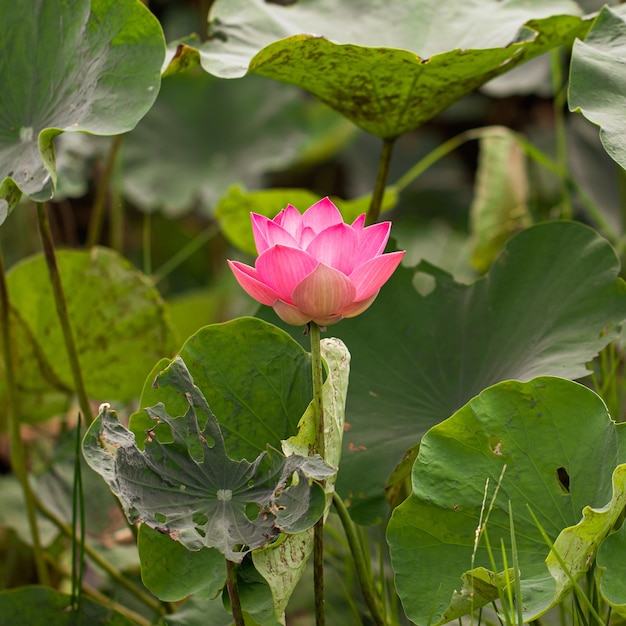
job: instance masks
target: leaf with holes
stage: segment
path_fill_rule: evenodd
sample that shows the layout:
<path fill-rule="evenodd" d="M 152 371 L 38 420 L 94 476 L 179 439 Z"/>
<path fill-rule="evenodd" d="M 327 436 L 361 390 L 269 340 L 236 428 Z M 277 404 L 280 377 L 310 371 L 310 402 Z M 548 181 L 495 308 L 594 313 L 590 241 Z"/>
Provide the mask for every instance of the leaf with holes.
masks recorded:
<path fill-rule="evenodd" d="M 423 438 L 412 474 L 412 495 L 394 511 L 388 527 L 388 536 L 397 589 L 408 617 L 417 624 L 443 624 L 467 612 L 469 606 L 461 590 L 462 579 L 471 580 L 478 571 L 491 570 L 492 585 L 485 584 L 485 575 L 474 599 L 474 609 L 497 597 L 497 576 L 506 568 L 499 546 L 504 545 L 508 564 L 513 564 L 509 509 L 511 504 L 519 565 L 524 621 L 532 621 L 559 601 L 571 585 L 555 551 L 568 571 L 577 579 L 591 567 L 597 549 L 618 519 L 626 501 L 626 426 L 612 421 L 601 398 L 582 385 L 559 378 L 542 377 L 523 383 L 510 381 L 491 386 L 447 420 L 432 428 Z M 544 539 L 533 515 L 554 545 L 553 551 Z M 493 550 L 497 571 L 492 568 L 487 541 Z M 475 545 L 476 530 L 484 526 L 486 530 Z"/>
<path fill-rule="evenodd" d="M 421 0 L 418 4 L 407 2 L 388 3 L 381 0 L 300 0 L 285 7 L 265 0 L 218 0 L 211 9 L 210 40 L 198 46 L 200 61 L 206 71 L 221 77 L 233 78 L 252 73 L 295 85 L 307 90 L 365 130 L 384 139 L 396 137 L 430 119 L 487 81 L 555 47 L 569 43 L 587 31 L 590 22 L 579 18 L 580 8 L 568 0 L 528 0 L 524 2 L 485 0 L 462 2 L 455 0 Z"/>
<path fill-rule="evenodd" d="M 535 225 L 510 240 L 486 275 L 470 285 L 455 282 L 450 275 L 425 262 L 414 268 L 400 267 L 382 289 L 374 304 L 364 314 L 333 326 L 333 334 L 348 346 L 352 359 L 350 383 L 341 469 L 337 478 L 337 491 L 349 502 L 352 518 L 364 524 L 379 522 L 388 514 L 385 486 L 394 469 L 401 463 L 397 478 L 402 493 L 402 474 L 409 475 L 415 455 L 407 454 L 429 428 L 447 418 L 485 388 L 507 379 L 528 380 L 543 374 L 577 379 L 589 373 L 585 365 L 608 343 L 619 335 L 620 325 L 626 318 L 626 284 L 619 277 L 620 263 L 611 245 L 593 230 L 579 223 L 555 222 Z M 425 297 L 416 291 L 413 280 L 424 273 L 434 280 L 435 288 Z M 271 308 L 261 313 L 268 319 L 278 319 Z"/>
<path fill-rule="evenodd" d="M 230 560 L 240 562 L 247 553 L 272 541 L 282 532 L 295 533 L 311 527 L 324 511 L 325 497 L 322 487 L 308 479 L 323 480 L 336 472 L 319 457 L 285 456 L 270 446 L 251 463 L 246 460 L 234 461 L 228 457 L 219 425 L 200 390 L 196 387 L 183 361 L 178 357 L 157 378 L 155 385 L 170 387 L 184 398 L 187 405 L 185 415 L 172 418 L 161 403 L 146 409 L 156 424 L 164 424 L 170 429 L 173 442 L 162 443 L 153 431 L 148 431 L 143 452 L 137 447 L 134 435 L 119 423 L 114 412 L 106 404 L 85 437 L 82 450 L 90 466 L 103 477 L 122 504 L 130 522 L 140 521 L 180 542 L 189 550 L 199 550 L 204 547 L 216 547 Z"/>
<path fill-rule="evenodd" d="M 0 12 L 3 22 L 3 34 L 0 46 L 0 224 L 24 194 L 40 202 L 52 198 L 56 177 L 53 138 L 65 131 L 83 131 L 101 135 L 119 134 L 131 130 L 153 104 L 160 86 L 160 72 L 165 53 L 165 43 L 161 28 L 155 17 L 137 0 L 48 0 L 36 3 L 0 0 Z"/>

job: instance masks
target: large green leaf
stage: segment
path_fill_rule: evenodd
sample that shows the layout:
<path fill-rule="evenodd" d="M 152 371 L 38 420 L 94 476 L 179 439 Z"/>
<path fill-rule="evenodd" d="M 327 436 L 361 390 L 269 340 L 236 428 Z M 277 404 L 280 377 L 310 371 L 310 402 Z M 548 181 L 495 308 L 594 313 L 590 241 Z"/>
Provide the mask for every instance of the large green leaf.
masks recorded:
<path fill-rule="evenodd" d="M 199 46 L 200 60 L 206 71 L 219 76 L 232 78 L 254 73 L 302 87 L 367 131 L 384 138 L 395 137 L 423 123 L 487 81 L 534 57 L 584 34 L 588 26 L 578 17 L 580 10 L 575 3 L 568 0 L 499 1 L 488 0 L 460 3 L 455 0 L 424 0 L 389 4 L 380 0 L 301 0 L 286 7 L 260 0 L 220 0 L 212 8 L 211 39 Z"/>
<path fill-rule="evenodd" d="M 449 419 L 431 429 L 422 440 L 412 474 L 413 494 L 394 511 L 387 530 L 396 584 L 407 616 L 417 624 L 443 624 L 465 613 L 471 608 L 460 595 L 462 575 L 469 581 L 478 568 L 492 569 L 486 542 L 492 546 L 498 571 L 505 569 L 500 548 L 504 544 L 508 565 L 513 563 L 510 523 L 513 523 L 521 586 L 524 621 L 532 621 L 560 600 L 571 584 L 554 552 L 558 554 L 568 572 L 576 579 L 589 569 L 599 545 L 616 522 L 626 502 L 626 428 L 611 421 L 602 400 L 586 387 L 563 379 L 543 377 L 524 383 L 507 381 L 487 389 Z M 497 597 L 497 587 L 483 584 L 473 597 L 475 609 Z M 533 518 L 533 513 L 555 548 L 552 552 Z M 476 546 L 476 531 L 487 527 Z"/>
<path fill-rule="evenodd" d="M 507 379 L 528 380 L 539 375 L 555 375 L 576 379 L 588 373 L 585 365 L 604 346 L 618 335 L 619 325 L 626 317 L 626 289 L 619 276 L 619 261 L 610 244 L 591 229 L 578 223 L 557 222 L 535 225 L 511 239 L 486 276 L 469 285 L 456 283 L 449 275 L 424 262 L 415 269 L 399 267 L 370 309 L 361 315 L 328 328 L 331 333 L 344 341 L 352 356 L 343 453 L 337 485 L 338 492 L 350 502 L 352 518 L 363 523 L 372 523 L 386 517 L 385 484 L 397 465 L 430 427 L 445 419 L 488 386 Z M 425 297 L 413 288 L 416 274 L 434 278 L 435 288 Z M 413 457 L 409 455 L 402 466 L 405 476 L 409 473 Z M 267 310 L 261 314 L 273 319 L 273 311 Z"/>
<path fill-rule="evenodd" d="M 205 327 L 189 339 L 180 351 L 203 394 L 207 397 L 224 433 L 229 456 L 250 458 L 264 450 L 267 444 L 283 448 L 284 453 L 307 455 L 314 444 L 315 430 L 307 405 L 311 396 L 309 355 L 283 331 L 254 318 L 243 318 L 226 323 Z M 190 594 L 209 595 L 220 574 L 215 569 L 218 565 L 208 551 L 191 552 L 166 545 L 170 538 L 148 530 L 140 532 L 139 550 L 144 582 L 160 599 L 180 599 Z M 273 609 L 279 620 L 294 588 L 301 576 L 312 548 L 312 534 L 306 531 L 281 538 L 275 545 L 252 552 L 254 566 L 267 582 L 274 598 Z M 327 433 L 325 449 L 327 462 L 334 467 L 339 465 L 349 371 L 349 355 L 344 345 L 336 339 L 324 339 L 320 348 L 327 366 L 327 376 L 323 387 Z M 161 401 L 172 411 L 181 411 L 185 408 L 169 389 L 152 386 L 155 376 L 170 363 L 166 359 L 157 364 L 146 382 L 141 407 Z M 131 416 L 131 427 L 138 438 L 153 425 L 142 410 Z M 334 483 L 334 475 L 324 482 L 330 491 Z M 184 569 L 185 577 L 176 575 Z"/>
<path fill-rule="evenodd" d="M 251 186 L 259 186 L 265 174 L 296 163 L 319 158 L 320 144 L 325 143 L 324 156 L 346 141 L 352 132 L 349 124 L 334 112 L 317 102 L 305 99 L 296 89 L 255 76 L 242 81 L 223 81 L 201 72 L 176 75 L 164 78 L 156 105 L 125 139 L 123 152 L 124 176 L 124 192 L 143 211 L 161 209 L 169 215 L 177 215 L 196 207 L 209 215 L 223 192 L 232 184 L 242 181 Z"/>
<path fill-rule="evenodd" d="M 606 151 L 621 167 L 626 168 L 626 142 L 623 131 L 624 123 L 624 111 L 623 102 L 626 95 L 626 7 L 604 7 L 596 19 L 585 41 L 575 41 L 570 69 L 570 78 L 568 98 L 570 110 L 580 112 L 589 120 L 600 127 L 600 138 Z"/>
<path fill-rule="evenodd" d="M 211 548 L 203 548 L 198 551 L 189 551 L 180 543 L 172 540 L 169 536 L 142 523 L 139 529 L 137 547 L 141 561 L 141 574 L 144 585 L 156 596 L 163 601 L 172 602 L 181 600 L 190 595 L 208 599 L 217 597 L 225 583 L 226 572 L 224 559 L 218 550 Z"/>
<path fill-rule="evenodd" d="M 0 626 L 6 626 L 24 624 L 31 626 L 91 626 L 105 623 L 111 626 L 132 626 L 133 622 L 110 607 L 98 604 L 84 597 L 77 608 L 73 611 L 70 596 L 46 587 L 32 586 L 0 592 Z"/>
<path fill-rule="evenodd" d="M 158 358 L 174 352 L 173 337 L 163 302 L 154 286 L 127 261 L 111 250 L 97 247 L 89 251 L 62 250 L 57 253 L 59 268 L 66 293 L 68 313 L 74 329 L 78 352 L 88 393 L 95 400 L 128 401 L 138 396 L 147 373 Z M 44 396 L 52 392 L 70 394 L 75 391 L 70 366 L 66 356 L 45 262 L 43 255 L 36 255 L 13 266 L 6 277 L 12 305 L 17 313 L 17 372 L 19 388 L 27 399 L 32 390 Z"/>
<path fill-rule="evenodd" d="M 285 456 L 269 446 L 253 462 L 231 460 L 227 454 L 219 425 L 200 390 L 196 387 L 183 361 L 178 356 L 155 380 L 156 387 L 167 386 L 180 395 L 188 406 L 184 414 L 177 417 L 170 416 L 162 402 L 146 410 L 155 423 L 168 426 L 173 440 L 168 443 L 161 442 L 153 429 L 147 432 L 143 451 L 137 447 L 134 435 L 122 425 L 107 405 L 102 405 L 100 414 L 85 436 L 82 450 L 90 466 L 103 477 L 120 501 L 129 520 L 133 523 L 139 521 L 170 536 L 190 550 L 215 547 L 228 559 L 240 562 L 249 551 L 265 545 L 283 532 L 296 533 L 311 527 L 324 511 L 324 495 L 320 487 L 308 479 L 323 480 L 335 472 L 318 457 Z M 298 480 L 292 482 L 292 477 L 297 474 Z"/>
<path fill-rule="evenodd" d="M 272 325 L 254 318 L 239 318 L 229 322 L 204 327 L 187 340 L 178 354 L 184 360 L 196 384 L 206 398 L 220 424 L 229 456 L 236 459 L 254 458 L 265 449 L 268 444 L 280 450 L 282 440 L 298 433 L 298 422 L 305 411 L 312 397 L 310 356 L 288 334 Z M 167 361 L 157 363 L 147 378 L 139 406 L 147 407 L 163 401 L 171 414 L 183 413 L 185 406 L 179 395 L 167 388 L 153 388 L 153 382 L 157 374 L 167 366 Z M 145 412 L 141 410 L 131 416 L 130 429 L 135 433 L 139 446 L 143 440 L 143 433 L 154 425 Z"/>
<path fill-rule="evenodd" d="M 83 131 L 104 135 L 118 134 L 130 130 L 153 104 L 160 86 L 160 72 L 165 53 L 165 43 L 159 23 L 138 0 L 48 0 L 36 3 L 1 0 L 0 5 L 4 31 L 0 51 L 0 170 L 0 224 L 24 193 L 41 202 L 53 196 L 55 181 L 54 137 L 65 131 Z"/>

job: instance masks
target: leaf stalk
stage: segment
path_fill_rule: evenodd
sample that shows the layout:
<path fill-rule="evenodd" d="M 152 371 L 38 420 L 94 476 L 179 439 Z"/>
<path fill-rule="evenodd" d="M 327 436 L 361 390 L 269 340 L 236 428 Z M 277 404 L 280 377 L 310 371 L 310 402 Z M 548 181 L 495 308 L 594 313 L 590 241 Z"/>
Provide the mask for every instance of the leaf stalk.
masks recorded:
<path fill-rule="evenodd" d="M 325 456 L 325 431 L 323 401 L 323 384 L 321 346 L 321 328 L 312 320 L 309 324 L 309 331 L 311 346 L 312 378 L 313 392 L 313 406 L 315 417 L 316 431 L 315 450 L 323 459 Z M 326 622 L 325 617 L 324 564 L 324 515 L 314 525 L 313 556 L 315 607 L 316 626 L 325 626 Z"/>
<path fill-rule="evenodd" d="M 3 254 L 0 247 L 0 325 L 2 329 L 3 356 L 4 360 L 7 389 L 7 403 L 8 427 L 10 440 L 11 466 L 22 488 L 33 545 L 33 554 L 38 578 L 41 584 L 49 585 L 48 570 L 46 566 L 37 523 L 35 502 L 28 478 L 25 452 L 20 430 L 20 416 L 18 392 L 10 324 L 10 305 Z"/>
<path fill-rule="evenodd" d="M 390 139 L 384 139 L 381 151 L 376 181 L 371 200 L 366 217 L 366 225 L 370 225 L 376 223 L 379 218 L 383 202 L 387 182 L 389 173 L 393 149 L 395 142 L 395 138 Z"/>
<path fill-rule="evenodd" d="M 37 212 L 39 229 L 44 255 L 48 269 L 49 277 L 58 316 L 62 332 L 80 408 L 87 425 L 91 424 L 94 418 L 84 382 L 74 335 L 69 317 L 67 303 L 59 269 L 49 221 L 45 204 L 37 202 Z"/>

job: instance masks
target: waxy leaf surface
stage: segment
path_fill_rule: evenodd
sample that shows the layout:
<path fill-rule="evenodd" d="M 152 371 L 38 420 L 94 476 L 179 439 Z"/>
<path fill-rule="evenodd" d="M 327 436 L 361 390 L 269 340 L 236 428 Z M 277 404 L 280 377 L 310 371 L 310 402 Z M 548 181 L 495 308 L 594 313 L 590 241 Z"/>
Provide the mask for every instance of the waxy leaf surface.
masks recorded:
<path fill-rule="evenodd" d="M 0 44 L 0 213 L 1 224 L 23 193 L 38 201 L 45 201 L 53 196 L 56 177 L 53 139 L 63 131 L 83 131 L 101 135 L 119 134 L 132 129 L 153 103 L 159 90 L 161 65 L 165 55 L 165 43 L 159 23 L 139 0 L 47 0 L 43 2 L 18 2 L 0 0 L 0 10 L 3 20 L 3 34 Z"/>
<path fill-rule="evenodd" d="M 414 456 L 403 457 L 430 427 L 447 418 L 485 388 L 506 379 L 528 380 L 545 374 L 574 379 L 587 375 L 586 364 L 610 341 L 615 338 L 626 315 L 626 289 L 619 276 L 619 260 L 609 243 L 588 227 L 577 223 L 558 222 L 535 225 L 511 239 L 486 276 L 469 285 L 456 283 L 451 276 L 424 262 L 416 268 L 398 268 L 369 310 L 358 317 L 338 323 L 331 331 L 347 345 L 352 357 L 346 418 L 347 424 L 337 490 L 349 503 L 354 520 L 371 524 L 386 517 L 385 485 L 396 467 L 400 464 L 397 482 L 409 473 Z M 416 292 L 413 282 L 417 273 L 434 278 L 435 288 L 425 297 Z M 262 312 L 266 319 L 277 319 L 270 309 Z"/>
<path fill-rule="evenodd" d="M 626 428 L 612 421 L 601 398 L 584 386 L 559 378 L 541 377 L 525 383 L 506 381 L 487 389 L 451 417 L 424 435 L 412 474 L 413 494 L 394 511 L 387 530 L 397 589 L 408 617 L 417 624 L 444 624 L 470 611 L 470 606 L 460 595 L 462 577 L 472 577 L 477 568 L 492 569 L 486 542 L 492 547 L 498 572 L 492 572 L 493 578 L 505 569 L 500 545 L 505 545 L 509 567 L 513 562 L 511 527 L 513 523 L 520 576 L 524 621 L 532 621 L 560 600 L 571 584 L 565 569 L 576 579 L 589 569 L 598 547 L 613 527 L 626 503 Z M 482 584 L 474 598 L 474 610 L 498 597 L 495 584 Z M 533 515 L 554 546 L 553 552 L 543 537 Z M 476 546 L 476 529 L 486 527 Z M 561 556 L 564 570 L 554 552 Z"/>
<path fill-rule="evenodd" d="M 537 0 L 526 2 L 485 0 L 463 3 L 452 0 L 431 0 L 390 4 L 382 1 L 302 0 L 285 7 L 259 0 L 220 0 L 212 7 L 211 40 L 198 46 L 201 64 L 207 72 L 223 77 L 234 78 L 253 73 L 302 87 L 370 133 L 385 138 L 393 138 L 423 123 L 487 81 L 534 57 L 584 34 L 588 26 L 578 16 L 580 8 L 568 0 Z"/>
<path fill-rule="evenodd" d="M 280 450 L 282 440 L 298 433 L 298 423 L 310 403 L 312 396 L 310 355 L 284 331 L 258 319 L 248 317 L 203 327 L 188 339 L 178 353 L 185 363 L 195 383 L 211 407 L 220 425 L 229 455 L 233 459 L 255 458 L 269 445 Z M 142 409 L 163 402 L 171 415 L 182 414 L 186 409 L 184 399 L 171 388 L 153 388 L 154 378 L 170 363 L 165 359 L 156 365 L 147 377 L 140 402 Z M 131 416 L 129 428 L 136 434 L 138 445 L 142 446 L 145 431 L 154 426 L 144 410 L 139 410 Z"/>
<path fill-rule="evenodd" d="M 223 432 L 229 456 L 252 458 L 264 450 L 268 443 L 288 454 L 308 455 L 315 443 L 315 428 L 310 410 L 305 410 L 311 396 L 309 355 L 282 330 L 255 318 L 241 318 L 227 323 L 207 326 L 188 339 L 180 352 L 201 391 L 209 401 Z M 160 599 L 174 601 L 192 594 L 197 597 L 211 597 L 217 584 L 224 579 L 223 558 L 215 559 L 216 549 L 203 549 L 197 552 L 190 552 L 164 535 L 142 526 L 138 545 L 144 583 Z M 276 544 L 252 552 L 254 566 L 267 582 L 267 593 L 273 595 L 273 610 L 279 619 L 312 551 L 312 533 L 308 531 L 282 537 Z M 323 388 L 327 433 L 325 451 L 327 463 L 336 468 L 339 464 L 349 372 L 349 354 L 340 340 L 322 339 L 321 350 L 328 370 Z M 148 377 L 140 404 L 144 407 L 162 401 L 171 411 L 184 411 L 180 396 L 167 387 L 153 387 L 154 377 L 171 362 L 163 359 Z M 131 416 L 131 428 L 143 442 L 143 433 L 153 425 L 143 410 Z M 325 481 L 327 490 L 333 490 L 334 474 Z M 243 606 L 246 611 L 254 612 L 254 606 Z M 157 428 L 158 435 L 168 435 Z"/>
<path fill-rule="evenodd" d="M 598 16 L 584 41 L 575 41 L 571 62 L 568 98 L 570 110 L 580 112 L 589 120 L 600 127 L 600 138 L 606 151 L 622 168 L 626 168 L 626 141 L 623 130 L 625 117 L 623 103 L 626 96 L 626 7 L 604 7 Z"/>
<path fill-rule="evenodd" d="M 78 354 L 88 394 L 93 399 L 125 402 L 136 398 L 147 373 L 157 359 L 174 351 L 174 340 L 164 304 L 158 292 L 148 279 L 115 252 L 106 248 L 96 247 L 88 251 L 58 250 L 57 260 L 66 295 L 68 314 L 73 325 Z M 35 255 L 16 264 L 8 271 L 7 280 L 10 299 L 15 312 L 14 349 L 19 390 L 24 398 L 23 417 L 31 419 L 50 418 L 53 413 L 50 409 L 63 405 L 61 401 L 76 392 L 59 324 L 45 261 L 42 255 Z M 0 397 L 5 393 L 2 379 L 0 383 Z"/>
<path fill-rule="evenodd" d="M 270 542 L 282 532 L 299 532 L 313 525 L 324 511 L 325 499 L 321 487 L 309 482 L 309 478 L 324 479 L 335 472 L 318 457 L 285 456 L 269 447 L 252 462 L 231 460 L 227 454 L 219 425 L 200 390 L 196 387 L 183 361 L 177 357 L 156 379 L 156 386 L 169 386 L 184 398 L 188 406 L 184 416 L 171 417 L 162 403 L 146 410 L 156 423 L 169 426 L 173 442 L 162 444 L 154 431 L 147 431 L 143 451 L 136 446 L 134 435 L 119 423 L 115 414 L 106 404 L 85 437 L 82 451 L 93 470 L 101 474 L 122 504 L 130 522 L 140 521 L 180 542 L 189 550 L 215 547 L 230 560 L 240 562 L 247 553 Z M 295 473 L 299 480 L 291 482 Z"/>

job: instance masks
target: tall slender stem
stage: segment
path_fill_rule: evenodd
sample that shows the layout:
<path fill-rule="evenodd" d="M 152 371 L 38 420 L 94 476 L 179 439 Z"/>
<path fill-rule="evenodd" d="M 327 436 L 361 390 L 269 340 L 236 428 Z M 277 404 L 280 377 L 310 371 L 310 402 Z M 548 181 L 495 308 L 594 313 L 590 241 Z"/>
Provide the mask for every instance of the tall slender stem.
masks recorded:
<path fill-rule="evenodd" d="M 379 160 L 379 164 L 376 182 L 371 201 L 366 218 L 366 224 L 370 225 L 378 221 L 381 210 L 391 162 L 391 158 L 395 139 L 384 139 Z"/>
<path fill-rule="evenodd" d="M 385 620 L 379 599 L 375 593 L 370 574 L 366 563 L 364 554 L 351 518 L 340 496 L 335 491 L 333 494 L 333 504 L 343 526 L 353 560 L 359 582 L 364 599 L 369 609 L 373 621 L 376 626 L 385 626 Z"/>
<path fill-rule="evenodd" d="M 243 614 L 238 590 L 236 568 L 236 564 L 228 559 L 226 559 L 226 579 L 227 589 L 229 596 L 231 608 L 235 626 L 245 626 L 245 622 Z"/>
<path fill-rule="evenodd" d="M 550 52 L 552 84 L 554 96 L 553 103 L 555 134 L 556 132 L 556 150 L 557 154 L 556 159 L 560 167 L 560 179 L 562 195 L 562 207 L 561 215 L 563 219 L 572 219 L 572 205 L 568 182 L 568 159 L 567 142 L 565 120 L 563 111 L 567 94 L 564 85 L 561 63 L 560 49 L 556 48 Z"/>
<path fill-rule="evenodd" d="M 44 585 L 49 585 L 48 569 L 46 565 L 37 522 L 34 496 L 29 483 L 25 452 L 20 430 L 20 419 L 19 400 L 17 388 L 17 380 L 14 367 L 15 362 L 12 346 L 10 323 L 10 304 L 6 279 L 6 274 L 2 250 L 0 247 L 0 325 L 2 329 L 3 356 L 4 360 L 7 391 L 7 405 L 11 458 L 11 466 L 22 488 L 33 545 L 33 553 L 39 582 Z"/>
<path fill-rule="evenodd" d="M 165 278 L 169 274 L 183 263 L 193 254 L 201 248 L 214 236 L 219 232 L 219 228 L 216 224 L 212 224 L 198 235 L 171 257 L 152 274 L 153 283 L 156 284 Z"/>
<path fill-rule="evenodd" d="M 94 418 L 85 387 L 74 335 L 68 313 L 67 304 L 57 261 L 56 254 L 45 204 L 37 203 L 37 210 L 39 230 L 56 308 L 65 344 L 66 350 L 81 411 L 88 426 Z"/>
<path fill-rule="evenodd" d="M 114 137 L 104 171 L 98 185 L 95 196 L 92 214 L 89 226 L 87 241 L 87 246 L 92 247 L 98 243 L 101 237 L 104 218 L 106 199 L 107 194 L 114 167 L 122 140 L 123 135 L 118 135 Z"/>
<path fill-rule="evenodd" d="M 313 404 L 316 426 L 315 452 L 323 458 L 325 457 L 325 431 L 323 401 L 323 385 L 320 328 L 315 322 L 310 322 L 309 329 L 311 346 L 312 368 Z M 314 525 L 313 556 L 315 603 L 316 626 L 325 626 L 324 571 L 324 516 Z"/>

